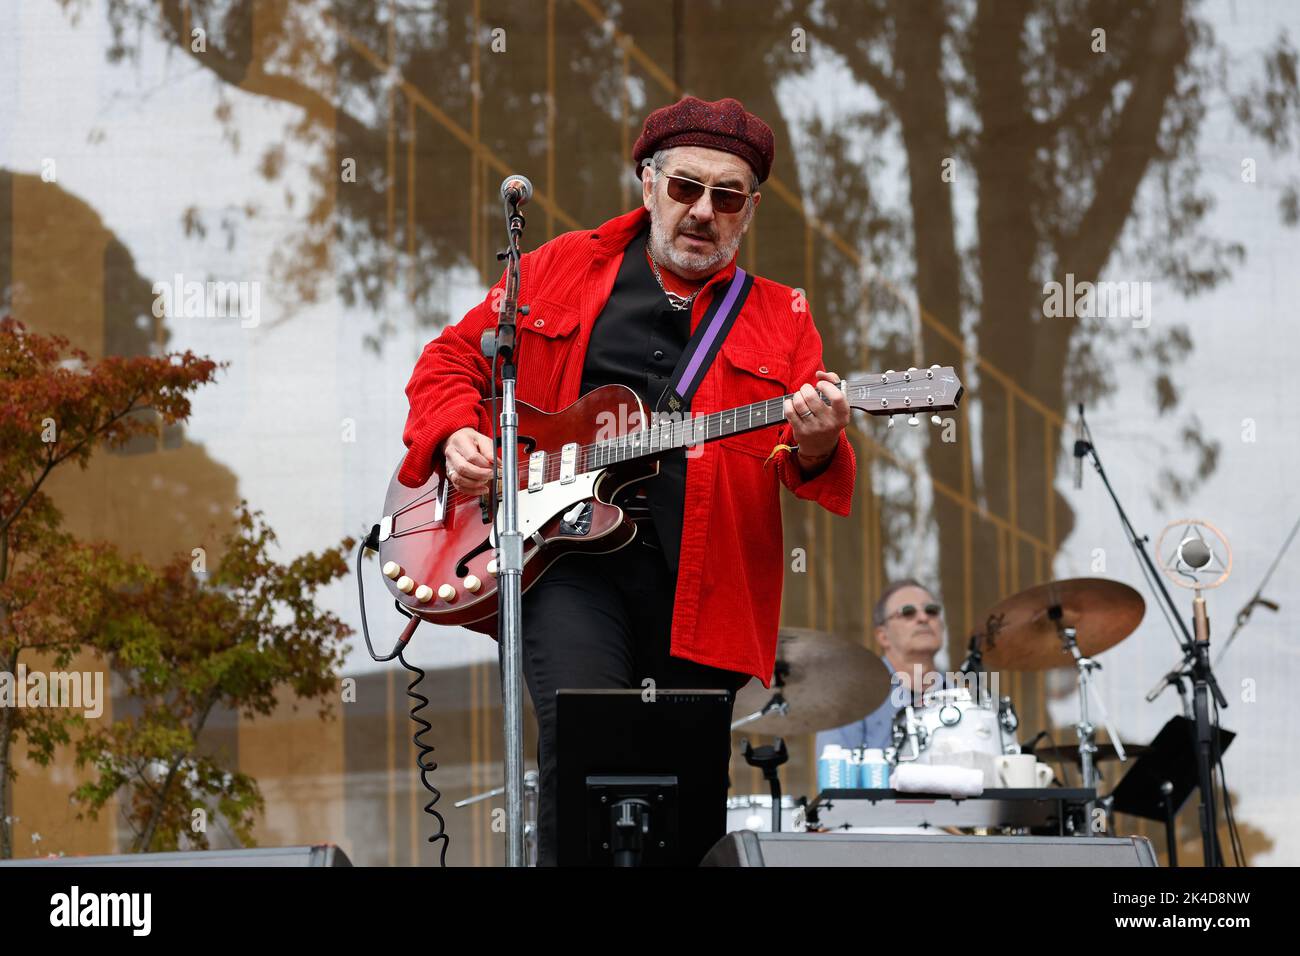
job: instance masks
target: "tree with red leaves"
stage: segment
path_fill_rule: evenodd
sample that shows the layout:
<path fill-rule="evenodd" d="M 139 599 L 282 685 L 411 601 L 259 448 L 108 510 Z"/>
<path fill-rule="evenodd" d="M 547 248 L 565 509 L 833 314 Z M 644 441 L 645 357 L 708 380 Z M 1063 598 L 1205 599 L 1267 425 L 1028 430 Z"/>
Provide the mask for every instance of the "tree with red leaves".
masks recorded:
<path fill-rule="evenodd" d="M 214 379 L 219 364 L 189 352 L 153 357 L 106 357 L 95 362 L 63 338 L 41 336 L 9 317 L 0 320 L 0 671 L 13 687 L 24 653 L 50 654 L 55 668 L 62 668 L 96 634 L 115 605 L 114 597 L 139 571 L 108 545 L 80 543 L 62 528 L 62 516 L 44 488 L 54 469 L 74 463 L 84 468 L 96 448 L 117 448 L 136 436 L 155 433 L 159 427 L 184 421 L 190 413 L 190 393 Z M 33 761 L 47 766 L 57 745 L 69 743 L 73 717 L 65 708 L 19 707 L 10 701 L 0 708 L 0 859 L 13 856 L 11 783 L 16 774 L 12 748 L 21 739 Z"/>

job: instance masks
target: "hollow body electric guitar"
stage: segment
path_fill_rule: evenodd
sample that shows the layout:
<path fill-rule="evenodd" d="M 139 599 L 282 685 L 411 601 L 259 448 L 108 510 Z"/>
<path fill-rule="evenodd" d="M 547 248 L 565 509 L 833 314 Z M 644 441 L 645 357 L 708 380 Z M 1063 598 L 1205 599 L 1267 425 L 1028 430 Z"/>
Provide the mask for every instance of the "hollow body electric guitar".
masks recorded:
<path fill-rule="evenodd" d="M 636 534 L 635 525 L 612 500 L 622 486 L 657 475 L 662 454 L 783 423 L 785 395 L 722 411 L 652 423 L 635 391 L 619 384 L 596 388 L 558 413 L 548 413 L 518 401 L 519 474 L 518 517 L 523 546 L 522 588 L 526 591 L 556 559 L 568 552 L 608 553 L 628 545 Z M 489 496 L 464 496 L 436 468 L 426 484 L 413 489 L 391 478 L 380 525 L 379 556 L 387 586 L 400 604 L 423 620 L 495 634 L 497 609 L 496 515 L 489 513 Z M 952 367 L 934 367 L 875 375 L 839 384 L 852 408 L 877 416 L 928 415 L 957 408 L 963 389 Z M 488 413 L 496 418 L 496 409 L 486 402 Z"/>

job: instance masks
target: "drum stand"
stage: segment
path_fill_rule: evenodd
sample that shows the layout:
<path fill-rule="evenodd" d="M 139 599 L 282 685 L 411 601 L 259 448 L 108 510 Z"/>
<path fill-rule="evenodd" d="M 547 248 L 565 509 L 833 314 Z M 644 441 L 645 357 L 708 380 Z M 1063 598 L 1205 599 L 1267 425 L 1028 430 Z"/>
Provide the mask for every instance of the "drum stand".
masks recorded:
<path fill-rule="evenodd" d="M 788 753 L 784 738 L 777 737 L 774 745 L 766 745 L 754 748 L 748 740 L 744 740 L 743 755 L 748 765 L 761 769 L 769 784 L 772 801 L 771 833 L 782 832 L 782 792 L 779 775 L 779 767 L 788 761 Z"/>
<path fill-rule="evenodd" d="M 1083 787 L 1095 790 L 1098 780 L 1094 756 L 1096 752 L 1096 725 L 1092 722 L 1089 709 L 1090 700 L 1094 705 L 1114 744 L 1118 758 L 1123 762 L 1127 759 L 1120 737 L 1111 723 L 1095 686 L 1094 671 L 1102 669 L 1100 663 L 1083 655 L 1077 644 L 1075 628 L 1063 626 L 1061 606 L 1055 605 L 1048 610 L 1049 617 L 1055 624 L 1064 648 L 1074 659 L 1078 674 L 1080 720 L 1075 726 L 1078 738 Z M 1089 802 L 1086 807 L 1087 819 L 1085 827 L 1090 836 L 1093 832 L 1091 824 L 1096 800 Z"/>
<path fill-rule="evenodd" d="M 731 730 L 735 731 L 748 724 L 774 713 L 785 717 L 789 712 L 789 703 L 777 690 L 762 709 L 734 720 L 731 725 Z"/>

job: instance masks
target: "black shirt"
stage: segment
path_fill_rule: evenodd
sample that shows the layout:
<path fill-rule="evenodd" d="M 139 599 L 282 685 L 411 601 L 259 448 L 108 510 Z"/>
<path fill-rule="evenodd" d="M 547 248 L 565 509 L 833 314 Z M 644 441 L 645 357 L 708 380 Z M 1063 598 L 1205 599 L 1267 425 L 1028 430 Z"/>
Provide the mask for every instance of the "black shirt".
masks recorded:
<path fill-rule="evenodd" d="M 666 402 L 665 390 L 690 337 L 691 310 L 672 309 L 645 256 L 649 229 L 642 230 L 626 248 L 609 300 L 595 322 L 586 354 L 580 395 L 607 384 L 620 384 L 632 388 L 642 400 L 649 415 Z M 659 475 L 624 488 L 614 499 L 639 524 L 642 534 L 654 529 L 671 570 L 676 573 L 679 556 L 685 497 L 685 450 L 679 449 L 661 455 Z"/>

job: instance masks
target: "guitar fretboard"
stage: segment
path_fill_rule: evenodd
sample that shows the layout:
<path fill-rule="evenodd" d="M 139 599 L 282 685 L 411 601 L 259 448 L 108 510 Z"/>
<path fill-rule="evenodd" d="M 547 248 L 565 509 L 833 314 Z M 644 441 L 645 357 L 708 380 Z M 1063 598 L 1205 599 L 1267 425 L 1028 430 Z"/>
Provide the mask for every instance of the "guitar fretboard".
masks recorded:
<path fill-rule="evenodd" d="M 767 427 L 784 421 L 783 404 L 790 394 L 726 410 L 682 419 L 657 422 L 646 429 L 584 446 L 580 450 L 581 471 L 589 471 L 642 457 L 650 457 L 673 449 L 689 447 L 729 436 Z"/>

